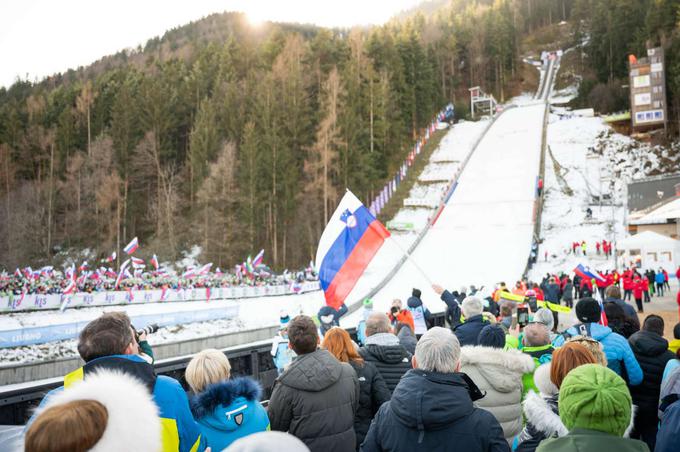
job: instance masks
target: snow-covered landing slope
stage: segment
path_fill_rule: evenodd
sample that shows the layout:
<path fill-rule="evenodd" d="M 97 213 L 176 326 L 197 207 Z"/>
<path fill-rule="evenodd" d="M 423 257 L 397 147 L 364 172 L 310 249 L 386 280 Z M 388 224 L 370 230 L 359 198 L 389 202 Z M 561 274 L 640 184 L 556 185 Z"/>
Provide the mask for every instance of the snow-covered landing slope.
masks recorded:
<path fill-rule="evenodd" d="M 433 282 L 449 287 L 472 284 L 489 287 L 500 280 L 512 281 L 520 277 L 524 270 L 532 241 L 533 224 L 532 220 L 537 177 L 539 172 L 541 140 L 545 103 L 509 109 L 500 116 L 485 135 L 462 174 L 457 188 L 438 220 L 414 252 L 412 257 Z M 432 290 L 429 283 L 408 261 L 390 282 L 374 298 L 374 310 L 387 311 L 393 298 L 399 298 L 405 301 L 414 286 L 422 290 L 424 303 L 434 312 L 444 310 L 445 306 Z M 360 311 L 344 319 L 343 326 L 353 326 L 362 315 Z"/>

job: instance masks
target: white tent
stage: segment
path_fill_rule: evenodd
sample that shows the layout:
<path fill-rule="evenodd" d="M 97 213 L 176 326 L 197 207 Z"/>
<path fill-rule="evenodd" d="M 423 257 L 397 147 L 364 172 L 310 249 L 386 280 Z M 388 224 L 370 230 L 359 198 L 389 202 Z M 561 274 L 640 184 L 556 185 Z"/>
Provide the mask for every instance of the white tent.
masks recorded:
<path fill-rule="evenodd" d="M 650 268 L 657 269 L 660 267 L 666 269 L 669 273 L 674 274 L 680 262 L 680 241 L 652 231 L 645 231 L 621 240 L 617 241 L 616 245 L 617 253 L 617 264 L 624 266 L 628 266 L 630 262 L 634 262 L 644 269 Z"/>

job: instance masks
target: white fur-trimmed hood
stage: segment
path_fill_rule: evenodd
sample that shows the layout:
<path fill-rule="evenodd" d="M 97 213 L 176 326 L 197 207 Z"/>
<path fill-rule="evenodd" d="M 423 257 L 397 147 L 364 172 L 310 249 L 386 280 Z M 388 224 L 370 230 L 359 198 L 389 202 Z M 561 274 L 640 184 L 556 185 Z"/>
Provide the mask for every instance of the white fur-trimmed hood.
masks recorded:
<path fill-rule="evenodd" d="M 526 419 L 536 430 L 542 433 L 547 437 L 551 437 L 556 434 L 559 436 L 564 436 L 569 432 L 562 422 L 558 414 L 554 413 L 546 401 L 534 391 L 530 390 L 527 393 L 523 402 L 523 408 Z"/>
<path fill-rule="evenodd" d="M 496 348 L 481 346 L 465 346 L 461 348 L 461 369 L 464 373 L 466 368 L 473 367 L 495 388 L 502 391 L 507 391 L 514 388 L 519 384 L 521 388 L 521 375 L 534 370 L 534 361 L 530 356 L 514 349 L 506 350 Z"/>
<path fill-rule="evenodd" d="M 134 378 L 119 372 L 103 370 L 92 374 L 88 374 L 86 379 L 50 397 L 44 408 L 37 412 L 38 417 L 42 411 L 51 407 L 78 400 L 94 400 L 104 405 L 108 413 L 108 422 L 102 438 L 90 452 L 147 451 L 156 451 L 161 450 L 161 425 L 158 409 L 151 395 L 143 384 Z"/>

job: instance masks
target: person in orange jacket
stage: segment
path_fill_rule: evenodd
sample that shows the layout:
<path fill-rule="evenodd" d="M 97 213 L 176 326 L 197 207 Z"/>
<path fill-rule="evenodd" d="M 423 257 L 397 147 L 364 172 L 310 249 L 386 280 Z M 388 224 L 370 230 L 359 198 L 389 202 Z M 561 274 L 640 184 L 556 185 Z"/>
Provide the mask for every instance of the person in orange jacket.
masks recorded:
<path fill-rule="evenodd" d="M 402 302 L 400 299 L 393 299 L 392 306 L 390 311 L 388 314 L 390 321 L 395 328 L 398 323 L 404 323 L 410 326 L 411 330 L 415 332 L 415 324 L 413 316 L 408 309 L 403 309 Z"/>

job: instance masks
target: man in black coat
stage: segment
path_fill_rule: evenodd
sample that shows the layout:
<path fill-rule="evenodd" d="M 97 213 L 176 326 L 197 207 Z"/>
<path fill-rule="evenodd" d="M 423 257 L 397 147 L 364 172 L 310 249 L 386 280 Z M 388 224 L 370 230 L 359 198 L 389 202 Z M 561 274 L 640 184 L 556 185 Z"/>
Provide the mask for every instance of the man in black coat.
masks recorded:
<path fill-rule="evenodd" d="M 389 318 L 384 313 L 376 312 L 369 316 L 366 322 L 366 339 L 365 346 L 359 349 L 359 352 L 365 361 L 374 364 L 384 379 L 387 386 L 391 393 L 397 385 L 403 374 L 407 372 L 411 367 L 411 355 L 392 332 Z"/>
<path fill-rule="evenodd" d="M 658 411 L 660 390 L 663 372 L 668 361 L 675 358 L 674 354 L 668 350 L 668 341 L 663 338 L 664 328 L 664 322 L 662 318 L 652 314 L 645 319 L 641 330 L 630 337 L 629 342 L 632 350 L 643 372 L 644 377 L 642 383 L 636 386 L 631 386 L 630 390 L 633 402 L 638 408 L 634 421 L 634 427 L 630 437 L 644 441 L 652 452 L 655 447 L 658 424 Z"/>
<path fill-rule="evenodd" d="M 361 450 L 365 452 L 391 451 L 395 452 L 442 451 L 490 452 L 506 452 L 510 450 L 499 423 L 490 412 L 475 407 L 473 402 L 484 396 L 476 386 L 465 374 L 460 373 L 460 344 L 449 328 L 434 327 L 423 335 L 417 346 L 412 369 L 404 376 L 395 390 L 390 401 L 383 404 L 371 425 Z"/>
<path fill-rule="evenodd" d="M 453 330 L 459 341 L 461 346 L 477 345 L 477 340 L 480 332 L 485 326 L 489 324 L 483 317 L 483 302 L 477 297 L 467 297 L 463 302 L 461 308 L 462 313 L 465 319 L 464 323 L 457 325 Z"/>
<path fill-rule="evenodd" d="M 349 364 L 340 362 L 327 350 L 317 348 L 319 339 L 317 327 L 310 317 L 301 315 L 294 318 L 288 326 L 289 343 L 297 357 L 276 380 L 270 400 L 268 413 L 270 421 L 271 430 L 287 432 L 299 438 L 312 452 L 354 452 L 356 447 L 355 442 L 354 420 L 359 401 L 360 389 L 357 375 Z"/>
<path fill-rule="evenodd" d="M 640 322 L 636 310 L 632 305 L 625 302 L 621 296 L 621 289 L 615 285 L 611 285 L 605 291 L 605 298 L 604 303 L 615 303 L 623 309 L 625 315 L 625 319 L 630 325 L 631 329 L 635 332 L 640 331 Z"/>

